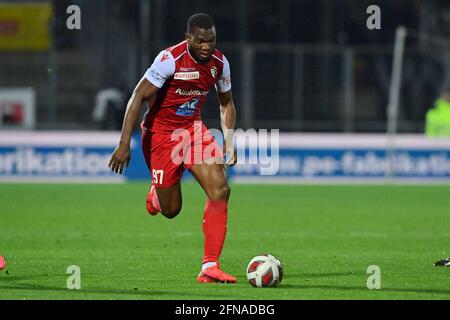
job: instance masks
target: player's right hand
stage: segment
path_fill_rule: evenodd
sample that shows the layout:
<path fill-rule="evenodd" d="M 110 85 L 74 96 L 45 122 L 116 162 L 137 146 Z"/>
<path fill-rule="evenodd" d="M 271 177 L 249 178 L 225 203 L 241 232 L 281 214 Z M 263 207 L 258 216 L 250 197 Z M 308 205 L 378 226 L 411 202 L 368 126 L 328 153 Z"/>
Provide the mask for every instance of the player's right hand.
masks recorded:
<path fill-rule="evenodd" d="M 131 158 L 130 146 L 123 145 L 119 145 L 114 151 L 109 162 L 108 166 L 113 172 L 117 173 L 122 174 L 125 166 L 128 167 L 129 162 Z"/>

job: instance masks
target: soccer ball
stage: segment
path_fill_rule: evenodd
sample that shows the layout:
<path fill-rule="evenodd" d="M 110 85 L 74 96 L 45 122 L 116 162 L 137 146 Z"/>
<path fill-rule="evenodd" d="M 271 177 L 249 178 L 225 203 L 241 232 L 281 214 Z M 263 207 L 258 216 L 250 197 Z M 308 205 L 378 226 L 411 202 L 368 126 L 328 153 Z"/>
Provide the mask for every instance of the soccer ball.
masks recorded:
<path fill-rule="evenodd" d="M 247 278 L 252 286 L 257 287 L 274 287 L 278 285 L 281 281 L 283 276 L 283 270 L 281 262 L 273 256 L 269 254 L 262 254 L 253 258 L 248 265 L 247 270 Z"/>

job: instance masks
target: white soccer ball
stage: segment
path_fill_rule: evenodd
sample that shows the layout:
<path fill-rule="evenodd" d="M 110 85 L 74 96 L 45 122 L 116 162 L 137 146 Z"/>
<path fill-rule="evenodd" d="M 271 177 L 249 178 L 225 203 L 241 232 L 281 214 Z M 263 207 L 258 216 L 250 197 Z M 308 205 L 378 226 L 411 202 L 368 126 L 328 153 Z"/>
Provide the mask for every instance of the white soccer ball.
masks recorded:
<path fill-rule="evenodd" d="M 281 281 L 283 276 L 283 268 L 281 262 L 276 258 L 272 255 L 268 254 L 262 254 L 253 258 L 249 263 L 247 267 L 247 278 L 252 286 L 257 287 L 274 287 L 278 285 Z"/>

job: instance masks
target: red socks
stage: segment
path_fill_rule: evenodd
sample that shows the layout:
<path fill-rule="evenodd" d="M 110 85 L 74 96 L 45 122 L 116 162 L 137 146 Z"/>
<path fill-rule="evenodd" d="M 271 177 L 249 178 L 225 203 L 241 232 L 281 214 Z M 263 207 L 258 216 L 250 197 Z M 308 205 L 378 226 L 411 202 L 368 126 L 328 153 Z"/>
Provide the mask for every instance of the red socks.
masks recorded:
<path fill-rule="evenodd" d="M 203 263 L 210 262 L 217 262 L 221 253 L 224 244 L 227 227 L 227 201 L 217 201 L 207 200 L 204 213 L 203 222 L 204 244 L 204 252 Z"/>

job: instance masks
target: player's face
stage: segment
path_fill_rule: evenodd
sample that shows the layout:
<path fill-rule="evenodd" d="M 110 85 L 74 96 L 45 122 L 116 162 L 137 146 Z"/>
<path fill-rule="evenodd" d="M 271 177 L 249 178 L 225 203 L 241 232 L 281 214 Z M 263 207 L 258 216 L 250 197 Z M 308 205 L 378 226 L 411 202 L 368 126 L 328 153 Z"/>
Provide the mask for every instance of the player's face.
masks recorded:
<path fill-rule="evenodd" d="M 211 57 L 216 45 L 216 33 L 214 27 L 210 29 L 205 29 L 194 27 L 191 32 L 186 34 L 186 39 L 189 45 L 189 48 L 192 54 L 194 54 L 196 59 L 200 61 L 208 61 Z"/>

